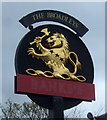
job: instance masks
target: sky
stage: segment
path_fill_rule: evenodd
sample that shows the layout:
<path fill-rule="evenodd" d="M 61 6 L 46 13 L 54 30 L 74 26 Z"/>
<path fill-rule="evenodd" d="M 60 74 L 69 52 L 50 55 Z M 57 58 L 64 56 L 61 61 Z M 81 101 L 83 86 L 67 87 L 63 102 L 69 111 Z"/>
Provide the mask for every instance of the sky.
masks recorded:
<path fill-rule="evenodd" d="M 90 53 L 93 60 L 94 66 L 94 80 L 96 97 L 96 101 L 90 102 L 83 102 L 77 106 L 82 110 L 86 110 L 83 116 L 84 118 L 88 112 L 92 112 L 94 114 L 98 114 L 96 113 L 102 109 L 101 113 L 99 114 L 105 113 L 105 3 L 103 2 L 65 2 L 67 3 L 61 2 L 53 2 L 55 3 L 49 2 L 28 2 L 30 3 L 24 2 L 6 2 L 8 3 L 2 2 L 2 40 L 0 46 L 0 50 L 2 47 L 2 60 L 0 60 L 0 64 L 2 64 L 2 75 L 0 74 L 2 78 L 2 85 L 0 88 L 2 87 L 2 94 L 0 94 L 0 98 L 2 98 L 2 104 L 4 104 L 6 100 L 10 98 L 13 101 L 18 103 L 22 103 L 26 101 L 30 101 L 30 99 L 25 95 L 20 95 L 14 94 L 14 76 L 16 75 L 15 71 L 14 62 L 15 53 L 17 46 L 21 39 L 29 30 L 23 27 L 18 21 L 21 18 L 29 13 L 39 10 L 43 10 L 48 9 L 56 10 L 64 12 L 74 17 L 80 21 L 84 24 L 89 28 L 89 32 L 88 32 L 81 38 L 87 47 Z M 38 23 L 34 25 L 36 26 L 40 25 Z"/>

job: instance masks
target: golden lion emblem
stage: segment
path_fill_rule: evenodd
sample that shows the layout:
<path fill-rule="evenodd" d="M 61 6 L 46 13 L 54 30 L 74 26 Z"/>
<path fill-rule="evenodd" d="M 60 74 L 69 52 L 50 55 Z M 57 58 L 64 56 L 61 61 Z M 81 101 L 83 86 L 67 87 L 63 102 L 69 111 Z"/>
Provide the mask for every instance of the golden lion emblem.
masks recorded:
<path fill-rule="evenodd" d="M 80 75 L 78 76 L 74 75 L 77 73 L 77 70 L 81 69 L 81 63 L 79 62 L 77 54 L 74 52 L 70 52 L 67 40 L 63 34 L 57 33 L 53 33 L 53 35 L 49 36 L 50 33 L 47 28 L 45 28 L 40 31 L 44 33 L 44 35 L 43 36 L 39 36 L 35 38 L 33 42 L 30 42 L 30 46 L 31 45 L 35 44 L 38 49 L 41 53 L 42 54 L 38 54 L 34 48 L 29 48 L 27 52 L 28 52 L 28 55 L 32 55 L 33 58 L 35 58 L 43 60 L 48 67 L 53 71 L 47 71 L 35 70 L 31 68 L 27 69 L 26 72 L 31 75 L 35 75 L 48 77 L 53 78 L 59 78 L 67 80 L 74 80 L 82 82 L 86 81 L 86 79 L 85 77 Z M 75 70 L 71 73 L 69 69 L 66 67 L 66 63 L 68 60 L 73 65 L 74 69 Z M 48 38 L 47 37 L 46 41 L 48 48 L 44 47 L 42 44 L 42 39 L 47 36 Z M 71 54 L 75 57 L 76 61 L 75 63 L 70 56 L 71 56 Z"/>

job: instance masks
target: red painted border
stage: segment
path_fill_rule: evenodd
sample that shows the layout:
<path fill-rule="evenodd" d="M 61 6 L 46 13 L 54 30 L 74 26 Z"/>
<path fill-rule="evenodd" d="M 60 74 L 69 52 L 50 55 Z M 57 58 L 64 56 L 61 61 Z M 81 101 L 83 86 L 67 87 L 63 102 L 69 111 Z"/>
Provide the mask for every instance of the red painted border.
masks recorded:
<path fill-rule="evenodd" d="M 25 75 L 19 74 L 16 76 L 15 85 L 16 85 L 15 88 L 15 93 L 20 93 L 25 94 L 29 93 L 38 94 L 54 96 L 66 97 L 68 98 L 81 99 L 86 101 L 90 101 L 95 100 L 95 85 L 90 83 L 85 83 L 77 82 L 70 80 L 72 81 L 64 80 L 60 79 L 50 78 L 35 76 Z"/>

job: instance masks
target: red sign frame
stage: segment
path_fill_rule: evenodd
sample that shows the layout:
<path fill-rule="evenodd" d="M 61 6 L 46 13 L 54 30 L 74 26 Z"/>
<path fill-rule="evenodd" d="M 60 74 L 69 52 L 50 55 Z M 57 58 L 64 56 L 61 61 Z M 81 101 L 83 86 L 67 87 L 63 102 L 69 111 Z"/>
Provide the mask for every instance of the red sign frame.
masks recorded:
<path fill-rule="evenodd" d="M 95 100 L 95 85 L 90 83 L 83 83 L 74 81 L 58 79 L 50 78 L 35 76 L 26 75 L 18 74 L 15 78 L 15 93 L 22 94 L 32 93 L 33 94 L 40 94 L 42 95 L 57 96 L 71 98 L 76 99 L 80 99 L 86 101 L 90 101 Z"/>

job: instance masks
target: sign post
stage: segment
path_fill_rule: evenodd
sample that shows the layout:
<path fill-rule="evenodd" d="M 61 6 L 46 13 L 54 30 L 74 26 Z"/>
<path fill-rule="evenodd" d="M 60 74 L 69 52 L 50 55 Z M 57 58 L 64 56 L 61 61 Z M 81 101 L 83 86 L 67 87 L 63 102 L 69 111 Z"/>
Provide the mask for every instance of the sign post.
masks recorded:
<path fill-rule="evenodd" d="M 59 118 L 63 120 L 64 120 L 64 109 L 63 105 L 64 107 L 63 98 L 61 97 L 53 97 L 52 102 L 53 100 L 53 109 L 49 110 L 49 118 L 54 118 L 52 119 L 56 118 L 55 119 Z"/>
<path fill-rule="evenodd" d="M 31 30 L 23 37 L 18 46 L 16 51 L 15 62 L 16 75 L 15 78 L 15 93 L 20 94 L 26 94 L 31 100 L 35 102 L 39 105 L 48 109 L 49 109 L 49 117 L 54 119 L 59 118 L 64 120 L 64 110 L 71 108 L 79 104 L 83 101 L 92 102 L 95 98 L 95 87 L 93 83 L 94 75 L 94 71 L 93 64 L 90 53 L 85 45 L 80 38 L 88 31 L 88 28 L 79 21 L 73 17 L 65 13 L 59 11 L 51 10 L 40 10 L 42 11 L 37 11 L 29 14 L 20 19 L 19 22 L 25 27 Z M 60 23 L 68 27 L 74 31 L 72 31 L 60 25 L 52 24 L 47 24 L 39 26 L 35 28 L 31 25 L 37 22 L 41 22 L 43 21 L 52 21 Z"/>

